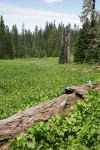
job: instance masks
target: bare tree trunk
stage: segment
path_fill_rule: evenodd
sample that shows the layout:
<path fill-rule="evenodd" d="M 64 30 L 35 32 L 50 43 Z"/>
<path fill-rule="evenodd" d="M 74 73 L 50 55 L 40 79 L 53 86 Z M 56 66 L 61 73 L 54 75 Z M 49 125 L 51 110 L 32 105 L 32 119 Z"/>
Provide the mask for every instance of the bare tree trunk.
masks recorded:
<path fill-rule="evenodd" d="M 66 42 L 65 31 L 65 27 L 64 29 L 63 39 L 64 43 L 63 47 L 64 53 L 64 64 L 68 63 L 67 62 L 67 55 Z"/>
<path fill-rule="evenodd" d="M 70 64 L 70 46 L 68 44 L 68 48 L 67 57 L 67 63 Z"/>
<path fill-rule="evenodd" d="M 67 63 L 70 64 L 70 42 L 71 34 L 69 33 L 67 37 L 67 45 L 68 43 L 67 50 Z"/>

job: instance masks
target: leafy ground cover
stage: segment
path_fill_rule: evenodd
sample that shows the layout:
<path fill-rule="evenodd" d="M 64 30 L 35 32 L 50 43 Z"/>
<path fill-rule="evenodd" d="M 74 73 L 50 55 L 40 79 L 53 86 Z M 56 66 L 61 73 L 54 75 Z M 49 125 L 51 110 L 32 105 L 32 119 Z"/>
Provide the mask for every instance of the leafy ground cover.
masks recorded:
<path fill-rule="evenodd" d="M 85 84 L 89 82 L 89 81 L 94 82 L 100 82 L 100 80 L 99 71 L 95 70 L 89 71 L 91 72 L 84 73 L 81 71 L 85 68 L 89 68 L 93 66 L 87 65 L 77 65 L 73 64 L 65 65 L 59 65 L 58 62 L 58 58 L 44 58 L 42 59 L 26 59 L 6 60 L 0 60 L 0 115 L 0 119 L 3 119 L 8 117 L 19 111 L 37 104 L 43 101 L 48 100 L 49 100 L 60 95 L 64 88 L 68 86 Z"/>
<path fill-rule="evenodd" d="M 74 106 L 73 107 L 72 111 L 68 116 L 64 117 L 58 116 L 54 116 L 47 122 L 41 122 L 34 125 L 33 126 L 33 127 L 29 129 L 27 133 L 23 133 L 18 136 L 17 138 L 10 141 L 10 145 L 9 150 L 57 150 L 100 150 L 100 92 L 98 91 L 94 91 L 92 90 L 84 101 L 80 101 Z"/>

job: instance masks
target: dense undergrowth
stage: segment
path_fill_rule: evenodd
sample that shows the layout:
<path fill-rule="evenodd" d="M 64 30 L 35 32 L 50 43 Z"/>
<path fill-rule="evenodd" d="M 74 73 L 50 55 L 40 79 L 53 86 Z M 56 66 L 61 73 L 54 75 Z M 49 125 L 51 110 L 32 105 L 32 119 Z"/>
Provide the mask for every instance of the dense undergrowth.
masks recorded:
<path fill-rule="evenodd" d="M 77 65 L 73 64 L 61 65 L 58 64 L 58 58 L 44 58 L 42 59 L 26 59 L 6 60 L 0 60 L 0 119 L 3 119 L 8 117 L 19 111 L 35 105 L 43 101 L 52 99 L 55 97 L 59 96 L 65 87 L 69 86 L 86 84 L 90 81 L 95 83 L 100 81 L 99 71 L 93 70 L 84 74 L 82 71 L 85 68 L 89 68 L 92 66 L 83 64 L 84 65 Z"/>
<path fill-rule="evenodd" d="M 33 126 L 33 127 L 29 129 L 27 133 L 23 133 L 18 136 L 17 138 L 10 141 L 10 145 L 9 150 L 100 150 L 100 92 L 92 90 L 84 101 L 80 101 L 74 106 L 73 107 L 72 111 L 69 115 L 65 117 L 59 116 L 54 116 L 47 122 L 41 122 L 34 125 Z"/>

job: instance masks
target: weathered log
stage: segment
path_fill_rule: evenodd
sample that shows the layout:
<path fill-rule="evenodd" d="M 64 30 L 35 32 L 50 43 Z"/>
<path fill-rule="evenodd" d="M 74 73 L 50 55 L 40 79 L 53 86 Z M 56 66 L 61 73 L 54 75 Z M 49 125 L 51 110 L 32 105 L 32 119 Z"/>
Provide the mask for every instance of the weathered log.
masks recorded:
<path fill-rule="evenodd" d="M 78 86 L 73 86 L 68 88 L 68 87 L 64 89 L 64 94 L 68 94 L 75 93 L 76 95 L 77 96 L 83 99 L 84 99 L 84 98 L 87 93 L 89 89 L 93 89 L 100 90 L 100 83 L 95 84 L 91 83 L 87 83 L 89 84 Z"/>
<path fill-rule="evenodd" d="M 83 72 L 89 72 L 93 70 L 100 70 L 100 66 L 94 66 L 94 67 L 87 69 L 83 69 L 82 73 Z"/>
<path fill-rule="evenodd" d="M 8 140 L 12 138 L 15 138 L 20 132 L 24 132 L 35 123 L 37 122 L 44 121 L 48 120 L 53 114 L 57 114 L 64 115 L 68 114 L 71 110 L 71 106 L 75 104 L 78 100 L 79 99 L 84 99 L 84 98 L 86 95 L 88 90 L 91 89 L 96 89 L 100 90 L 100 85 L 99 83 L 97 84 L 90 84 L 79 86 L 75 86 L 67 88 L 65 88 L 63 94 L 60 96 L 50 101 L 45 102 L 34 107 L 30 108 L 29 108 L 14 115 L 6 119 L 1 120 L 0 123 L 0 143 L 1 143 Z"/>
<path fill-rule="evenodd" d="M 28 128 L 34 123 L 42 121 L 44 121 L 48 120 L 51 115 L 54 114 L 58 114 L 60 110 L 64 107 L 67 107 L 68 104 L 68 108 L 71 102 L 76 100 L 76 95 L 74 93 L 70 95 L 70 96 L 66 94 L 64 94 L 60 96 L 59 97 L 47 102 L 45 102 L 34 107 L 30 108 L 29 108 L 14 115 L 6 119 L 0 121 L 0 141 L 3 140 L 4 140 L 16 137 L 17 134 L 21 132 L 26 130 Z M 62 113 L 64 113 L 63 110 Z"/>

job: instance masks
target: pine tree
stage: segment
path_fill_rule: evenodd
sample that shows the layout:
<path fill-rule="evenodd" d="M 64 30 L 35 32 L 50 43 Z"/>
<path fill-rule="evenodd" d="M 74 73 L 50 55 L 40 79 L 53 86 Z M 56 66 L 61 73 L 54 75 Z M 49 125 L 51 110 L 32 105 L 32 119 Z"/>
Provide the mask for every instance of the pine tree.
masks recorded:
<path fill-rule="evenodd" d="M 31 54 L 32 44 L 32 34 L 30 30 L 25 30 L 25 39 L 24 43 L 25 41 L 24 48 L 25 48 L 24 51 L 24 55 L 27 59 L 28 56 L 29 58 Z"/>
<path fill-rule="evenodd" d="M 3 18 L 3 16 L 1 14 L 0 21 L 0 59 L 4 59 L 5 58 L 6 50 L 6 37 L 5 30 L 5 26 Z"/>
<path fill-rule="evenodd" d="M 65 29 L 63 24 L 62 26 L 62 22 L 60 27 L 61 29 L 61 36 L 60 34 L 61 38 L 61 43 L 60 50 L 61 52 L 60 51 L 59 62 L 60 64 L 64 64 L 65 56 L 64 56 L 65 42 Z"/>
<path fill-rule="evenodd" d="M 12 35 L 12 42 L 13 50 L 14 58 L 18 58 L 19 56 L 19 51 L 18 44 L 19 46 L 18 42 L 19 38 L 18 37 L 18 32 L 17 27 L 18 26 L 14 25 L 12 27 L 12 33 L 11 31 Z"/>
<path fill-rule="evenodd" d="M 25 26 L 26 25 L 22 24 L 22 28 L 21 32 L 19 36 L 19 44 L 20 54 L 20 58 L 26 57 L 25 56 Z"/>
<path fill-rule="evenodd" d="M 26 30 L 24 25 L 24 23 L 22 27 L 22 31 L 19 35 L 18 33 L 17 26 L 13 25 L 11 33 L 9 30 L 9 27 L 4 25 L 3 17 L 1 17 L 0 24 L 0 57 L 1 59 L 8 58 L 12 59 L 18 57 L 16 58 L 23 57 L 40 57 L 38 58 L 45 57 L 58 57 L 59 55 L 59 63 L 68 63 L 67 56 L 68 56 L 67 52 L 68 44 L 67 38 L 69 33 L 71 33 L 71 42 L 70 49 L 73 54 L 74 50 L 74 54 L 75 58 L 74 57 L 75 62 L 81 63 L 88 62 L 100 62 L 100 17 L 99 13 L 98 15 L 94 17 L 95 18 L 94 22 L 91 22 L 91 20 L 87 15 L 87 19 L 84 20 L 82 29 L 79 30 L 78 26 L 76 24 L 73 30 L 71 27 L 69 23 L 65 28 L 63 24 L 64 23 L 60 23 L 57 28 L 55 24 L 55 21 L 50 23 L 46 22 L 46 25 L 43 31 L 41 28 L 39 30 L 37 25 L 35 29 L 35 30 L 32 34 L 30 30 Z M 91 18 L 93 20 L 93 15 Z"/>
<path fill-rule="evenodd" d="M 9 27 L 7 25 L 5 29 L 6 35 L 6 58 L 11 59 L 15 58 L 14 57 L 12 46 L 12 41 L 11 34 L 9 30 Z"/>
<path fill-rule="evenodd" d="M 47 55 L 48 57 L 52 57 L 55 56 L 56 43 L 56 39 L 57 31 L 55 24 L 55 20 L 53 24 L 52 21 L 49 25 L 49 30 L 48 43 L 48 51 Z"/>
<path fill-rule="evenodd" d="M 38 26 L 36 24 L 34 34 L 34 49 L 35 57 L 38 57 L 38 43 L 37 45 L 38 41 Z"/>
<path fill-rule="evenodd" d="M 89 36 L 88 38 L 89 35 L 88 34 L 90 26 L 90 24 L 88 18 L 87 19 L 85 23 L 84 21 L 83 27 L 84 28 L 80 29 L 79 35 L 76 42 L 75 46 L 74 57 L 74 61 L 78 63 L 84 63 L 85 59 L 86 56 L 85 56 L 89 48 Z"/>
<path fill-rule="evenodd" d="M 42 29 L 41 27 L 39 31 L 38 31 L 37 44 L 38 53 L 38 57 L 41 58 L 45 56 L 43 46 L 43 36 Z"/>
<path fill-rule="evenodd" d="M 75 48 L 76 42 L 79 36 L 80 29 L 79 26 L 78 27 L 75 23 L 74 25 L 74 27 L 75 28 L 71 29 L 71 38 L 70 42 L 71 48 L 70 47 L 71 51 L 71 54 L 74 55 Z"/>
<path fill-rule="evenodd" d="M 88 31 L 87 29 L 87 33 L 86 36 L 85 33 L 84 32 L 84 28 L 80 31 L 85 34 L 82 35 L 82 33 L 80 33 L 80 36 L 76 45 L 76 49 L 74 54 L 75 58 L 74 60 L 77 62 L 77 61 L 80 62 L 93 63 L 98 62 L 99 53 L 98 46 L 98 38 L 97 34 L 98 35 L 96 31 L 97 26 L 96 25 L 96 14 L 97 14 L 95 9 L 95 5 L 96 1 L 94 0 L 83 0 L 84 4 L 83 2 L 83 11 L 81 17 L 80 15 L 81 20 L 83 23 L 84 25 L 84 22 L 85 24 L 87 17 L 90 23 L 90 26 Z M 83 35 L 85 35 L 85 36 L 84 37 Z M 86 28 L 88 29 L 88 27 Z"/>

